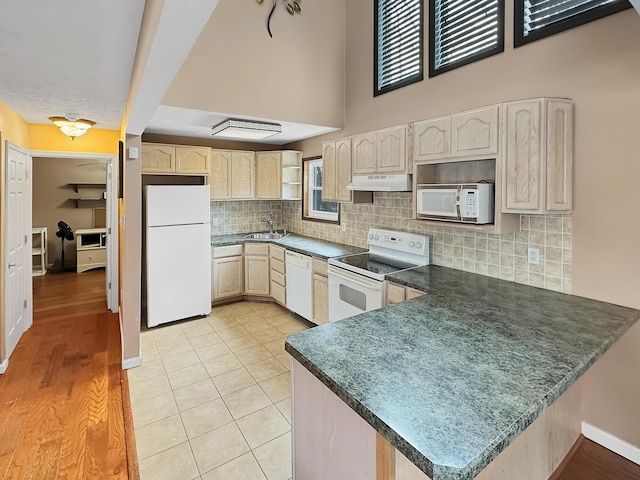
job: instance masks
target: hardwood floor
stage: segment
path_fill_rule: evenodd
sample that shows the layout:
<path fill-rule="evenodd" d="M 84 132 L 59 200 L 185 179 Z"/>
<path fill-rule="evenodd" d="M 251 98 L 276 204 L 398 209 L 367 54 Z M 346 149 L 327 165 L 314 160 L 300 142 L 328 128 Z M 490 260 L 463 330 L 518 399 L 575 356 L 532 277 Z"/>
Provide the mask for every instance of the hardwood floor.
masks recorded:
<path fill-rule="evenodd" d="M 96 270 L 81 274 L 69 273 L 34 278 L 34 324 L 23 336 L 10 359 L 8 371 L 0 377 L 0 479 L 67 479 L 92 478 L 128 479 L 127 455 L 123 422 L 123 408 L 121 384 L 121 349 L 118 316 L 106 310 L 104 270 Z"/>
<path fill-rule="evenodd" d="M 640 480 L 640 466 L 618 455 L 586 438 L 581 436 L 568 456 L 552 476 L 550 480 Z"/>

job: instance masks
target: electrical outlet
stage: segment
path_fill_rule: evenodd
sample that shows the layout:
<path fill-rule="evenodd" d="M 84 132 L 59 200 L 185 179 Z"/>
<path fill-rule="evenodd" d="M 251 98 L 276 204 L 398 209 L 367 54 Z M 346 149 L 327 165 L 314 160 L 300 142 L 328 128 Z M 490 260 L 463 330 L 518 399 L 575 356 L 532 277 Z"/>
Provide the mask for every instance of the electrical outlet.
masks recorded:
<path fill-rule="evenodd" d="M 528 263 L 531 264 L 539 264 L 539 249 L 535 248 L 528 248 Z"/>
<path fill-rule="evenodd" d="M 341 230 L 342 232 L 346 232 L 347 228 L 347 226 L 346 222 L 342 221 L 344 222 L 341 222 Z"/>

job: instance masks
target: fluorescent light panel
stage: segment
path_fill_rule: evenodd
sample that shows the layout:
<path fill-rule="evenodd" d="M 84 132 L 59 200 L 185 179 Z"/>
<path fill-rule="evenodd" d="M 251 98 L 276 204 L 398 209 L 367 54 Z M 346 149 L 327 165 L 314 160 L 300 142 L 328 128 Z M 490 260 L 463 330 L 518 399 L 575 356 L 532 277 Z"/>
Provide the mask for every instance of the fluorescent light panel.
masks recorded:
<path fill-rule="evenodd" d="M 224 137 L 228 138 L 248 140 L 261 140 L 273 136 L 282 131 L 281 125 L 271 123 L 232 119 L 228 119 L 212 128 L 212 136 Z"/>

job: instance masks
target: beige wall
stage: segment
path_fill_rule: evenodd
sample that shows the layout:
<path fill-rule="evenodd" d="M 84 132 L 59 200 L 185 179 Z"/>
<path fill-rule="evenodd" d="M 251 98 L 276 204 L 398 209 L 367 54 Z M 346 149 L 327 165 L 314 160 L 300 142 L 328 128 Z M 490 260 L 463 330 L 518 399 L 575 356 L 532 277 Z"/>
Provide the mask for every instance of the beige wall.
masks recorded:
<path fill-rule="evenodd" d="M 640 104 L 640 17 L 636 11 L 628 10 L 517 49 L 513 49 L 512 2 L 508 2 L 505 16 L 507 23 L 504 53 L 378 97 L 373 98 L 372 3 L 366 0 L 350 0 L 347 4 L 346 124 L 344 130 L 332 136 L 337 137 L 510 100 L 540 96 L 563 96 L 575 100 L 575 148 L 572 289 L 574 294 L 633 307 L 640 308 L 640 251 L 637 247 L 640 236 L 640 225 L 634 192 L 640 172 L 637 138 Z M 586 421 L 640 447 L 640 418 L 637 407 L 640 403 L 638 375 L 640 368 L 640 327 L 636 326 L 587 374 L 585 393 Z M 320 154 L 320 138 L 294 145 L 303 150 L 307 156 Z"/>
<path fill-rule="evenodd" d="M 290 16 L 281 1 L 271 19 L 273 38 L 269 38 L 266 28 L 266 20 L 271 4 L 266 1 L 259 5 L 254 1 L 221 0 L 162 101 L 163 105 L 335 127 L 342 127 L 344 119 L 344 0 L 330 0 L 301 2 L 303 13 Z"/>
<path fill-rule="evenodd" d="M 60 260 L 60 239 L 54 235 L 58 230 L 57 223 L 61 220 L 69 224 L 74 231 L 83 228 L 93 228 L 93 207 L 76 208 L 76 202 L 71 198 L 86 197 L 101 197 L 105 190 L 105 186 L 83 189 L 77 194 L 73 187 L 67 184 L 73 182 L 102 183 L 106 182 L 105 160 L 96 160 L 60 158 L 43 158 L 33 157 L 33 227 L 47 226 L 48 230 L 48 248 L 49 264 L 55 263 L 56 268 L 61 266 Z M 65 241 L 65 267 L 73 267 L 76 263 L 76 238 L 72 241 Z M 105 201 L 100 202 L 91 202 L 92 206 L 105 208 Z"/>

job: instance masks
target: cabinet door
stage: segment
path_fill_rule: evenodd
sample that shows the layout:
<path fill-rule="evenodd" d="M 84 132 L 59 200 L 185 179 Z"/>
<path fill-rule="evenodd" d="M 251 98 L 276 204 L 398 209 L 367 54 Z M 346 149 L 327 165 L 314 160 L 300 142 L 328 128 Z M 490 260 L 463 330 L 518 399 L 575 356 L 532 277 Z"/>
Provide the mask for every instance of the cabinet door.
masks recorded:
<path fill-rule="evenodd" d="M 540 178 L 542 170 L 542 158 L 540 140 L 541 114 L 541 101 L 525 101 L 505 104 L 505 139 L 506 145 L 503 154 L 503 207 L 502 211 L 506 213 L 534 212 L 541 212 L 542 208 L 541 199 L 541 185 Z"/>
<path fill-rule="evenodd" d="M 334 140 L 327 142 L 323 142 L 322 150 L 323 166 L 323 176 L 322 197 L 324 201 L 337 201 L 337 196 L 336 188 L 337 184 L 337 172 L 336 165 L 335 144 Z"/>
<path fill-rule="evenodd" d="M 143 143 L 142 146 L 142 154 L 141 165 L 142 173 L 175 173 L 175 159 L 176 151 L 175 146 L 170 145 Z"/>
<path fill-rule="evenodd" d="M 242 256 L 234 256 L 236 257 L 217 258 L 213 260 L 213 300 L 239 296 L 243 294 L 243 271 Z"/>
<path fill-rule="evenodd" d="M 319 325 L 324 324 L 328 322 L 328 278 L 314 273 L 312 276 L 313 302 L 313 322 Z"/>
<path fill-rule="evenodd" d="M 376 132 L 372 132 L 354 136 L 352 142 L 353 153 L 352 163 L 354 175 L 361 174 L 374 173 L 376 170 Z"/>
<path fill-rule="evenodd" d="M 232 151 L 231 156 L 231 198 L 238 199 L 245 198 L 249 199 L 254 197 L 255 173 L 255 156 L 254 152 L 248 151 Z"/>
<path fill-rule="evenodd" d="M 350 202 L 352 198 L 351 192 L 346 187 L 350 184 L 352 179 L 351 170 L 352 161 L 351 154 L 351 138 L 345 139 L 337 140 L 335 144 L 335 154 L 337 178 L 336 193 L 336 201 L 346 202 Z"/>
<path fill-rule="evenodd" d="M 248 295 L 261 295 L 268 296 L 270 293 L 269 262 L 269 257 L 265 256 L 245 256 L 244 258 L 245 266 L 245 287 L 244 292 Z"/>
<path fill-rule="evenodd" d="M 210 168 L 210 147 L 196 147 L 176 146 L 176 173 L 193 174 L 209 174 Z"/>
<path fill-rule="evenodd" d="M 450 157 L 450 118 L 444 118 L 440 119 L 428 120 L 414 123 L 414 160 L 419 161 L 439 160 Z"/>
<path fill-rule="evenodd" d="M 546 210 L 551 212 L 562 211 L 571 211 L 572 207 L 573 148 L 573 106 L 570 102 L 556 101 L 549 101 L 547 107 L 547 143 L 546 154 L 547 158 L 546 173 Z"/>
<path fill-rule="evenodd" d="M 495 155 L 498 151 L 498 111 L 499 107 L 495 106 L 452 116 L 451 119 L 451 157 L 461 157 L 485 155 Z"/>
<path fill-rule="evenodd" d="M 376 132 L 376 172 L 385 173 L 404 173 L 406 169 L 406 127 L 402 126 Z"/>
<path fill-rule="evenodd" d="M 282 180 L 281 152 L 256 152 L 256 198 L 261 199 L 281 199 Z"/>
<path fill-rule="evenodd" d="M 210 199 L 226 199 L 231 198 L 231 160 L 232 156 L 231 151 L 215 150 L 211 150 L 210 175 L 209 181 L 210 185 Z"/>

